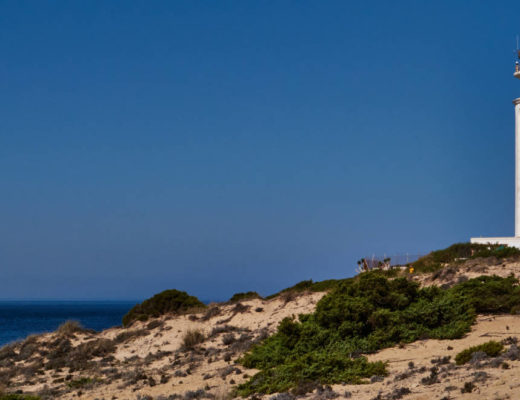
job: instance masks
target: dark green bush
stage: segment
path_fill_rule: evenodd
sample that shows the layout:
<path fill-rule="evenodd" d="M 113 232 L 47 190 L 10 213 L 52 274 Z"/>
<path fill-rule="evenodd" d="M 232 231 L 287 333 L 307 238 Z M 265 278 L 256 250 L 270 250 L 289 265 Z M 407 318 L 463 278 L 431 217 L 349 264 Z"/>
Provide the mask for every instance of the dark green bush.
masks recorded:
<path fill-rule="evenodd" d="M 502 351 L 504 347 L 503 344 L 495 341 L 490 341 L 480 345 L 474 346 L 466 349 L 456 355 L 455 360 L 457 365 L 461 365 L 466 363 L 470 361 L 473 354 L 480 351 L 486 353 L 490 357 L 495 357 L 499 355 Z"/>
<path fill-rule="evenodd" d="M 328 292 L 336 288 L 343 283 L 351 281 L 356 278 L 346 278 L 344 279 L 332 279 L 315 282 L 312 280 L 305 280 L 298 283 L 290 287 L 284 289 L 274 294 L 267 296 L 266 299 L 271 299 L 286 293 L 316 292 Z M 398 276 L 400 272 L 400 268 L 394 268 L 387 270 L 376 270 L 382 276 L 389 277 L 389 278 Z"/>
<path fill-rule="evenodd" d="M 0 400 L 40 400 L 40 397 L 31 395 L 17 394 L 0 394 Z"/>
<path fill-rule="evenodd" d="M 346 382 L 358 383 L 370 375 L 384 375 L 384 363 L 370 363 L 363 357 L 357 356 L 401 343 L 407 343 L 426 338 L 447 339 L 461 338 L 469 331 L 477 312 L 509 312 L 512 307 L 520 305 L 520 294 L 517 280 L 513 278 L 483 277 L 467 281 L 450 289 L 443 290 L 437 287 L 421 288 L 415 283 L 404 278 L 387 279 L 379 270 L 362 274 L 355 278 L 339 282 L 334 290 L 319 301 L 313 314 L 300 315 L 298 320 L 286 318 L 279 325 L 277 333 L 255 347 L 243 357 L 242 362 L 246 367 L 260 369 L 259 373 L 238 388 L 238 394 L 269 393 L 284 391 L 307 382 L 319 382 L 323 384 Z"/>
<path fill-rule="evenodd" d="M 311 382 L 315 381 L 326 382 L 362 383 L 364 378 L 368 378 L 375 375 L 386 375 L 386 365 L 382 362 L 368 362 L 365 357 L 351 358 L 340 351 L 331 353 L 321 352 L 310 352 L 304 356 L 290 362 L 284 363 L 278 367 L 265 369 L 255 375 L 247 382 L 239 386 L 238 393 L 242 395 L 253 393 L 268 393 L 283 392 L 304 382 Z"/>
<path fill-rule="evenodd" d="M 477 278 L 467 281 L 454 287 L 452 291 L 468 298 L 477 313 L 514 313 L 520 304 L 520 289 L 518 285 L 518 281 L 513 275 L 506 278 L 502 278 L 495 276 L 482 276 Z"/>
<path fill-rule="evenodd" d="M 193 296 L 188 295 L 186 292 L 173 289 L 167 290 L 155 295 L 151 298 L 146 300 L 142 303 L 135 306 L 124 316 L 122 321 L 124 326 L 127 326 L 135 320 L 144 321 L 151 317 L 157 317 L 169 313 L 173 313 L 177 314 L 187 312 L 193 309 L 199 309 L 207 307 L 203 303 Z"/>
<path fill-rule="evenodd" d="M 342 282 L 347 281 L 354 278 L 349 278 L 345 279 L 337 280 L 333 279 L 316 282 L 311 281 L 313 280 L 305 280 L 298 283 L 290 287 L 284 289 L 274 294 L 267 296 L 266 299 L 271 299 L 281 295 L 285 293 L 299 293 L 307 291 L 314 292 L 323 292 L 331 290 L 338 286 Z"/>
<path fill-rule="evenodd" d="M 247 292 L 242 292 L 234 294 L 229 301 L 232 302 L 237 302 L 247 300 L 255 299 L 259 299 L 263 298 L 256 292 L 254 291 L 251 291 Z"/>

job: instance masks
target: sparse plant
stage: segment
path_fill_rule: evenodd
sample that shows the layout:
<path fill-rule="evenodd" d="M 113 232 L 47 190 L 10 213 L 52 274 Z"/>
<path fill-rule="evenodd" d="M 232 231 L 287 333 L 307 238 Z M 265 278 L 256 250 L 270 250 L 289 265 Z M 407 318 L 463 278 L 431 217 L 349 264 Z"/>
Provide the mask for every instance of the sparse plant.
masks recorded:
<path fill-rule="evenodd" d="M 438 377 L 438 368 L 436 367 L 432 367 L 430 371 L 430 375 L 421 379 L 421 383 L 425 385 L 431 385 L 439 382 Z"/>
<path fill-rule="evenodd" d="M 234 334 L 232 333 L 227 333 L 223 336 L 222 340 L 224 345 L 229 345 L 235 342 L 236 340 L 236 338 Z"/>
<path fill-rule="evenodd" d="M 183 345 L 182 345 L 185 350 L 190 350 L 194 349 L 197 345 L 204 342 L 205 341 L 205 337 L 204 333 L 200 330 L 195 329 L 197 330 L 188 330 L 184 336 L 183 339 Z"/>
<path fill-rule="evenodd" d="M 152 330 L 156 328 L 161 327 L 164 325 L 164 321 L 158 320 L 160 319 L 155 319 L 147 324 L 146 327 L 148 330 Z"/>
<path fill-rule="evenodd" d="M 203 389 L 199 389 L 195 391 L 187 391 L 184 395 L 184 400 L 193 400 L 205 398 L 207 397 L 207 394 L 205 390 Z"/>
<path fill-rule="evenodd" d="M 83 377 L 76 379 L 72 380 L 67 383 L 67 386 L 73 389 L 76 389 L 84 387 L 94 382 L 93 378 L 87 377 Z"/>
<path fill-rule="evenodd" d="M 390 400 L 397 400 L 401 399 L 405 396 L 411 393 L 411 391 L 409 388 L 405 387 L 399 387 L 401 388 L 396 388 L 389 394 L 387 398 Z"/>
<path fill-rule="evenodd" d="M 451 356 L 444 356 L 442 357 L 437 357 L 431 360 L 432 365 L 433 364 L 442 365 L 449 364 L 451 359 Z"/>
<path fill-rule="evenodd" d="M 281 393 L 278 393 L 270 398 L 269 400 L 294 400 L 294 396 L 291 393 L 285 392 Z"/>
<path fill-rule="evenodd" d="M 235 314 L 243 313 L 248 312 L 251 307 L 243 304 L 239 302 L 233 307 L 232 312 Z"/>
<path fill-rule="evenodd" d="M 84 332 L 86 331 L 79 321 L 72 320 L 68 320 L 63 323 L 57 328 L 56 333 L 61 336 L 72 336 L 77 333 Z"/>
<path fill-rule="evenodd" d="M 238 330 L 238 328 L 234 326 L 228 325 L 220 325 L 213 328 L 209 336 L 212 337 L 218 336 L 220 334 L 230 332 L 234 332 Z"/>
<path fill-rule="evenodd" d="M 473 391 L 476 387 L 473 382 L 465 382 L 463 388 L 461 388 L 461 393 L 469 393 L 473 392 Z"/>
<path fill-rule="evenodd" d="M 139 337 L 148 335 L 148 334 L 147 330 L 143 329 L 135 329 L 131 330 L 124 330 L 115 337 L 114 341 L 117 343 L 124 343 L 132 339 Z"/>
<path fill-rule="evenodd" d="M 209 306 L 209 307 L 205 313 L 201 318 L 202 321 L 206 321 L 221 314 L 222 311 L 220 307 L 216 305 L 211 305 L 213 306 Z"/>
<path fill-rule="evenodd" d="M 518 342 L 518 338 L 516 337 L 510 336 L 502 340 L 502 343 L 505 345 L 512 345 L 512 344 L 516 345 Z"/>
<path fill-rule="evenodd" d="M 291 393 L 296 396 L 303 396 L 307 394 L 312 392 L 319 387 L 321 387 L 321 384 L 317 381 L 300 381 L 295 387 L 291 389 Z"/>

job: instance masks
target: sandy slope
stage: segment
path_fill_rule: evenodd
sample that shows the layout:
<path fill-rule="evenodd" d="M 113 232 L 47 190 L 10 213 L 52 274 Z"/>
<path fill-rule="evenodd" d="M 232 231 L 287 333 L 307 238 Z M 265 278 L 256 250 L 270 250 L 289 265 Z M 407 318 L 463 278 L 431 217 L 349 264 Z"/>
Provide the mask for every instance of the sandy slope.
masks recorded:
<path fill-rule="evenodd" d="M 424 286 L 428 286 L 435 285 L 439 286 L 446 285 L 452 285 L 463 279 L 471 279 L 483 275 L 496 275 L 502 277 L 506 277 L 512 274 L 519 278 L 520 274 L 520 260 L 517 258 L 504 259 L 500 260 L 493 257 L 483 259 L 481 258 L 468 260 L 460 263 L 448 266 L 436 273 L 430 274 L 415 275 L 413 279 Z"/>
<path fill-rule="evenodd" d="M 136 323 L 129 328 L 114 328 L 98 333 L 76 333 L 73 337 L 55 333 L 42 335 L 0 350 L 0 385 L 7 385 L 9 391 L 43 392 L 43 399 L 150 399 L 164 399 L 176 394 L 190 400 L 190 391 L 202 390 L 220 399 L 226 398 L 231 388 L 244 381 L 256 371 L 246 369 L 236 362 L 250 346 L 275 331 L 278 324 L 284 317 L 312 312 L 323 293 L 307 293 L 297 296 L 282 296 L 269 301 L 257 299 L 234 304 L 218 304 L 199 314 L 178 316 L 164 316 L 160 319 Z M 471 332 L 464 339 L 450 341 L 427 340 L 384 350 L 369 356 L 369 360 L 388 361 L 389 376 L 365 385 L 334 385 L 333 392 L 313 393 L 306 398 L 331 398 L 335 396 L 364 400 L 381 399 L 397 399 L 396 390 L 404 387 L 411 392 L 401 397 L 407 399 L 520 399 L 520 361 L 507 359 L 508 369 L 503 369 L 500 363 L 485 361 L 465 366 L 455 366 L 452 359 L 461 349 L 493 339 L 501 340 L 511 337 L 520 337 L 520 316 L 503 315 L 499 316 L 479 316 Z M 463 279 L 494 274 L 501 276 L 520 275 L 520 262 L 485 259 L 464 262 L 433 275 L 419 275 L 412 278 L 423 284 L 451 285 Z M 207 338 L 194 349 L 183 349 L 183 338 L 189 330 L 200 330 Z M 473 382 L 476 389 L 471 393 L 460 393 L 465 382 Z M 438 368 L 438 378 L 426 384 L 424 378 L 429 377 L 434 366 Z M 66 361 L 68 357 L 78 359 L 78 364 L 72 372 Z M 431 361 L 449 355 L 452 360 L 436 365 Z M 45 369 L 43 365 L 53 358 L 57 364 L 51 369 Z"/>
<path fill-rule="evenodd" d="M 451 356 L 451 365 L 456 354 L 468 347 L 480 344 L 492 340 L 500 341 L 509 337 L 520 337 L 520 316 L 479 316 L 477 322 L 470 333 L 465 338 L 457 340 L 429 340 L 419 341 L 406 345 L 402 348 L 397 347 L 386 349 L 368 357 L 370 361 L 389 361 L 389 377 L 380 382 L 364 386 L 348 385 L 335 385 L 334 389 L 340 394 L 350 390 L 355 400 L 371 399 L 381 393 L 387 394 L 400 387 L 407 387 L 413 392 L 404 397 L 411 400 L 420 400 L 440 399 L 446 396 L 451 399 L 520 399 L 520 361 L 507 361 L 511 369 L 504 370 L 500 367 L 471 365 L 456 367 L 447 371 L 445 377 L 439 377 L 440 382 L 429 385 L 421 384 L 421 379 L 430 375 L 430 369 L 435 365 L 430 361 L 440 357 Z M 483 382 L 475 382 L 477 389 L 471 393 L 462 394 L 460 389 L 464 386 L 464 382 L 475 381 L 475 373 L 484 372 L 490 376 Z M 401 380 L 396 377 L 410 370 L 409 365 L 410 361 L 414 363 L 416 372 L 425 366 L 427 371 L 414 373 L 409 377 Z"/>
<path fill-rule="evenodd" d="M 234 363 L 252 343 L 274 332 L 279 322 L 285 317 L 312 312 L 323 293 L 310 293 L 291 299 L 279 298 L 268 301 L 256 299 L 234 304 L 215 305 L 212 310 L 218 309 L 218 315 L 205 319 L 205 313 L 179 316 L 166 316 L 153 321 L 160 325 L 152 329 L 147 327 L 151 321 L 134 323 L 130 328 L 112 328 L 97 334 L 77 334 L 69 339 L 74 347 L 101 339 L 115 340 L 120 333 L 137 332 L 146 333 L 142 336 L 136 336 L 118 344 L 107 360 L 102 357 L 93 358 L 99 365 L 77 372 L 70 373 L 69 369 L 45 371 L 44 375 L 22 373 L 27 366 L 42 357 L 38 354 L 32 355 L 29 359 L 7 364 L 0 371 L 16 371 L 16 376 L 11 379 L 10 390 L 22 390 L 26 392 L 39 392 L 47 386 L 49 398 L 64 399 L 78 398 L 80 392 L 82 399 L 133 399 L 146 395 L 156 397 L 160 395 L 184 394 L 188 391 L 203 389 L 217 396 L 225 397 L 230 386 L 244 381 L 255 371 L 249 371 Z M 183 337 L 190 330 L 201 330 L 207 338 L 197 350 L 182 350 Z M 57 345 L 49 345 L 61 338 L 57 333 L 40 335 L 36 340 L 39 348 L 50 350 Z M 71 391 L 68 385 L 81 378 L 89 378 L 95 381 Z M 235 336 L 233 343 L 225 345 L 222 341 L 226 335 Z"/>

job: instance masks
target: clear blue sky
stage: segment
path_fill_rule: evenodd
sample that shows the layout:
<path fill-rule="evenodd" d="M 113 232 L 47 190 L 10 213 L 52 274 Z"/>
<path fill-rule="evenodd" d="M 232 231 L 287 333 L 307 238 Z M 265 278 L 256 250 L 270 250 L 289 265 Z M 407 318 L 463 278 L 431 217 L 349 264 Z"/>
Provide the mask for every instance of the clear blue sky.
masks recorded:
<path fill-rule="evenodd" d="M 520 96 L 520 82 L 513 79 L 515 37 L 520 31 L 520 3 L 516 1 L 383 1 L 139 2 L 21 1 L 0 1 L 0 298 L 66 298 L 141 299 L 167 288 L 184 289 L 204 299 L 225 299 L 237 291 L 256 290 L 265 295 L 304 279 L 327 279 L 353 275 L 357 259 L 370 254 L 421 253 L 480 235 L 513 235 L 514 157 L 513 98 Z"/>

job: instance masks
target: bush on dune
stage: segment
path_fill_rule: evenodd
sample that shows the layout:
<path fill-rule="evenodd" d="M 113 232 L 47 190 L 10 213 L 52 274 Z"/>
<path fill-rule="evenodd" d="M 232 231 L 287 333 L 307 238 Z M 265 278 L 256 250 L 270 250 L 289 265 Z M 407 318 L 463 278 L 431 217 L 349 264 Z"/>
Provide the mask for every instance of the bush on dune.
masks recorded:
<path fill-rule="evenodd" d="M 285 294 L 297 294 L 307 292 L 328 292 L 338 287 L 343 283 L 351 281 L 356 278 L 346 278 L 344 279 L 331 279 L 315 282 L 312 280 L 304 280 L 290 287 L 284 289 L 274 294 L 267 296 L 266 299 L 272 299 Z M 378 270 L 379 274 L 386 277 L 392 278 L 398 276 L 401 269 L 397 268 L 393 268 L 388 270 Z"/>
<path fill-rule="evenodd" d="M 253 291 L 248 291 L 250 292 L 244 292 L 236 293 L 230 298 L 229 302 L 236 302 L 254 299 L 262 299 L 262 298 L 257 292 Z"/>
<path fill-rule="evenodd" d="M 155 295 L 151 298 L 146 300 L 142 303 L 135 306 L 124 316 L 122 322 L 125 327 L 137 320 L 144 321 L 151 317 L 158 317 L 165 314 L 170 313 L 178 314 L 188 312 L 195 309 L 202 309 L 206 307 L 199 299 L 183 291 L 172 289 L 171 290 L 167 290 Z"/>
<path fill-rule="evenodd" d="M 491 357 L 495 357 L 499 355 L 502 351 L 504 347 L 503 344 L 495 341 L 491 341 L 475 346 L 466 349 L 456 355 L 455 360 L 457 365 L 461 365 L 466 363 L 470 361 L 474 353 L 479 352 L 484 352 L 487 356 Z"/>
<path fill-rule="evenodd" d="M 468 299 L 477 313 L 515 313 L 520 304 L 520 289 L 518 286 L 518 281 L 513 275 L 506 278 L 502 278 L 495 276 L 482 276 L 455 286 L 452 291 Z"/>
<path fill-rule="evenodd" d="M 389 280 L 379 272 L 375 271 L 362 274 L 355 278 L 343 281 L 334 290 L 319 301 L 314 313 L 299 316 L 299 320 L 286 318 L 279 325 L 277 332 L 255 347 L 243 357 L 242 362 L 246 367 L 260 369 L 259 373 L 238 387 L 238 394 L 245 396 L 254 393 L 271 393 L 285 391 L 304 382 L 319 382 L 324 385 L 344 382 L 359 383 L 371 375 L 385 375 L 385 364 L 368 362 L 361 354 L 374 352 L 399 343 L 409 343 L 419 339 L 433 338 L 440 339 L 456 339 L 466 335 L 479 312 L 508 312 L 520 305 L 520 289 L 515 278 L 483 277 L 471 280 L 445 290 L 436 287 L 420 288 L 418 284 L 403 278 Z"/>
<path fill-rule="evenodd" d="M 312 280 L 305 280 L 298 283 L 290 287 L 284 289 L 274 294 L 267 296 L 266 299 L 272 299 L 284 294 L 291 293 L 316 292 L 328 291 L 334 288 L 339 285 L 339 284 L 353 278 L 350 278 L 337 280 L 333 279 L 316 282 Z"/>

